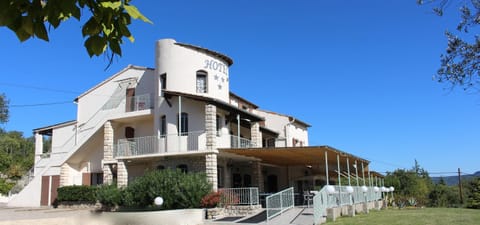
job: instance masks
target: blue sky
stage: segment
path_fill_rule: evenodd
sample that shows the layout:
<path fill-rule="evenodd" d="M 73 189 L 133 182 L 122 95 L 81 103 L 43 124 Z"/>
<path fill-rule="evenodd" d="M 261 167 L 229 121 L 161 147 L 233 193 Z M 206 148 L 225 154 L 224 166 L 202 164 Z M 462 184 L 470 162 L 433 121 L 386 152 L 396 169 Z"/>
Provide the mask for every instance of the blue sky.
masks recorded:
<path fill-rule="evenodd" d="M 30 137 L 32 129 L 75 119 L 76 109 L 73 99 L 84 91 L 130 64 L 154 68 L 154 44 L 157 39 L 173 38 L 180 42 L 194 44 L 224 53 L 235 60 L 230 70 L 231 91 L 254 102 L 262 108 L 292 115 L 312 125 L 309 131 L 310 145 L 329 145 L 370 160 L 372 169 L 383 172 L 412 167 L 415 159 L 434 176 L 439 172 L 454 172 L 460 167 L 464 172 L 472 173 L 478 170 L 480 113 L 480 94 L 468 94 L 460 89 L 449 90 L 446 85 L 433 81 L 432 76 L 439 66 L 439 58 L 446 46 L 445 29 L 453 30 L 459 20 L 457 6 L 453 5 L 445 17 L 440 18 L 431 13 L 430 8 L 417 6 L 415 0 L 375 1 L 288 1 L 284 0 L 246 1 L 182 1 L 132 1 L 155 25 L 135 21 L 130 28 L 136 39 L 132 44 L 127 39 L 122 47 L 124 56 L 117 59 L 109 69 L 104 71 L 107 61 L 104 57 L 90 58 L 83 47 L 84 40 L 81 36 L 81 23 L 73 20 L 65 23 L 58 29 L 50 31 L 50 44 L 34 38 L 21 44 L 10 30 L 0 28 L 1 69 L 0 92 L 4 92 L 10 100 L 11 119 L 3 127 L 8 130 L 20 130 Z M 21 105 L 67 102 L 45 106 L 17 107 Z"/>

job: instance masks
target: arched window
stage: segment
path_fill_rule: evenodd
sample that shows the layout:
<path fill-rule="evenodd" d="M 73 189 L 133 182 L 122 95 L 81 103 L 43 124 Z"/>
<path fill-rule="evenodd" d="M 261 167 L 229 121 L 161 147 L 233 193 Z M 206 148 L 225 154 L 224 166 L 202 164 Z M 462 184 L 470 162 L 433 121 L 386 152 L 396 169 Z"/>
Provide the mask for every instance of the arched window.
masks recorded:
<path fill-rule="evenodd" d="M 182 135 L 188 135 L 188 113 L 182 112 L 181 115 L 181 123 L 179 123 L 178 119 L 178 115 L 177 118 L 177 132 L 178 132 Z"/>
<path fill-rule="evenodd" d="M 196 72 L 196 92 L 199 93 L 207 93 L 208 91 L 208 87 L 207 78 L 208 74 L 206 71 L 200 70 Z"/>
<path fill-rule="evenodd" d="M 160 118 L 160 135 L 164 136 L 165 134 L 166 136 L 166 115 L 162 115 Z"/>
<path fill-rule="evenodd" d="M 188 166 L 185 164 L 181 164 L 177 166 L 177 169 L 180 169 L 182 173 L 188 173 Z"/>

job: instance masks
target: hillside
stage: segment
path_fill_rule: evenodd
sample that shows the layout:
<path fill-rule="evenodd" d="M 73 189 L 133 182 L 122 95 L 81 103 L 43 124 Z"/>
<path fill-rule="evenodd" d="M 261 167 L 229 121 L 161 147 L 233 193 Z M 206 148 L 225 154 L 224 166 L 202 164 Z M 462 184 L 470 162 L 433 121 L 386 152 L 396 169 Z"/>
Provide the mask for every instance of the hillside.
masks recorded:
<path fill-rule="evenodd" d="M 450 186 L 457 185 L 458 185 L 458 176 L 446 176 L 444 177 L 431 177 L 431 178 L 434 183 L 438 183 L 439 182 L 441 178 L 443 178 L 446 184 Z M 471 179 L 475 177 L 480 177 L 480 171 L 478 171 L 473 174 L 462 175 L 461 178 L 463 180 L 467 180 Z"/>

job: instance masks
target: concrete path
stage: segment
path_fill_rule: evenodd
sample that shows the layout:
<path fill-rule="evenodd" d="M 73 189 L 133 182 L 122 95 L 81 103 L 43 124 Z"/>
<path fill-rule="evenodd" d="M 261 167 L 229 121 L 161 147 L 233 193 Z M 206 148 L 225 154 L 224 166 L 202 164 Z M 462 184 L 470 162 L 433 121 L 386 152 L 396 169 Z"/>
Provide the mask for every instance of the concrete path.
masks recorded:
<path fill-rule="evenodd" d="M 89 209 L 54 209 L 49 207 L 31 208 L 23 208 L 7 207 L 4 205 L 0 207 L 0 225 L 29 225 L 33 224 L 46 225 L 59 225 L 96 224 L 101 224 L 97 223 L 88 223 L 92 220 L 92 216 Z"/>

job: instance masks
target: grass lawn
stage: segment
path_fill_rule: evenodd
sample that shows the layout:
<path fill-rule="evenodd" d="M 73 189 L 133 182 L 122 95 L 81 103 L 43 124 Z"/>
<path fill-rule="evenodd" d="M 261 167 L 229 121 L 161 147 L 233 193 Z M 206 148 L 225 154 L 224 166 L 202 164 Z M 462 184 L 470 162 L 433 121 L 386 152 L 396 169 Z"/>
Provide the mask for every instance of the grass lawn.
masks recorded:
<path fill-rule="evenodd" d="M 421 208 L 417 209 L 390 209 L 378 211 L 371 209 L 369 214 L 357 214 L 356 217 L 343 217 L 339 218 L 334 222 L 328 222 L 327 225 L 368 225 L 372 224 L 385 225 L 476 225 L 480 224 L 480 210 L 453 208 Z"/>

